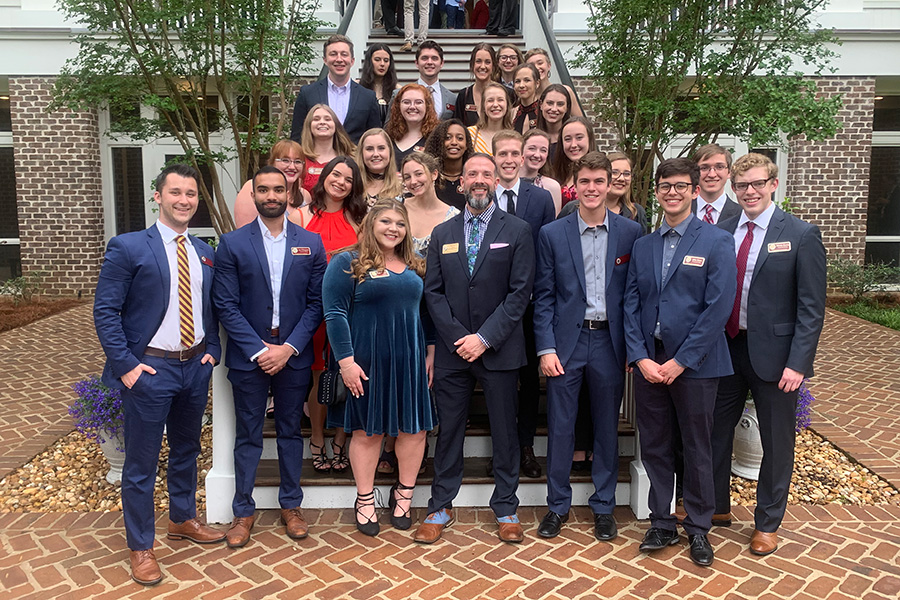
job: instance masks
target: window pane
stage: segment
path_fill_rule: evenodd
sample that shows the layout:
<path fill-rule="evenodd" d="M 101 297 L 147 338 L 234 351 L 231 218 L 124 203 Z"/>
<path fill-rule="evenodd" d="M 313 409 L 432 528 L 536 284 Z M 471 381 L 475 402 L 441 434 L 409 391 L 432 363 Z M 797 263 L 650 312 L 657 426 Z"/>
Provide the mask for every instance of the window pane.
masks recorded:
<path fill-rule="evenodd" d="M 877 147 L 872 147 L 868 204 L 867 235 L 900 235 L 900 147 Z"/>
<path fill-rule="evenodd" d="M 0 244 L 0 281 L 5 281 L 11 278 L 21 276 L 21 269 L 19 245 L 14 245 Z"/>
<path fill-rule="evenodd" d="M 9 95 L 5 93 L 0 93 L 0 131 L 5 132 L 12 132 L 11 121 L 11 112 Z"/>
<path fill-rule="evenodd" d="M 867 242 L 865 252 L 865 262 L 869 264 L 876 263 L 885 263 L 894 266 L 900 266 L 900 242 Z"/>
<path fill-rule="evenodd" d="M 882 100 L 876 100 L 874 109 L 873 126 L 873 131 L 900 131 L 900 96 L 883 96 Z"/>
<path fill-rule="evenodd" d="M 13 147 L 1 147 L 0 152 L 0 238 L 15 238 L 19 237 L 16 195 L 16 189 Z"/>
<path fill-rule="evenodd" d="M 142 163 L 142 148 L 113 148 L 112 153 L 116 235 L 146 229 L 145 214 L 145 196 Z"/>

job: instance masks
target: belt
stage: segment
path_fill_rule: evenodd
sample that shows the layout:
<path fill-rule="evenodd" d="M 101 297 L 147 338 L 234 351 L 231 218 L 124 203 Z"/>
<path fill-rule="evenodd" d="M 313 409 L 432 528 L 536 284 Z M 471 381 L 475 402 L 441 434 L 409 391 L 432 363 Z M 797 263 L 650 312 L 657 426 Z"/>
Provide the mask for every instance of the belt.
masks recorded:
<path fill-rule="evenodd" d="M 150 356 L 168 359 L 177 359 L 184 362 L 204 353 L 206 349 L 206 343 L 203 341 L 189 349 L 177 351 L 168 351 L 156 348 L 150 347 L 145 348 L 144 354 Z"/>
<path fill-rule="evenodd" d="M 592 330 L 605 330 L 609 328 L 609 324 L 607 320 L 599 321 L 601 320 L 584 320 L 583 325 L 585 329 Z"/>
<path fill-rule="evenodd" d="M 270 336 L 274 338 L 275 338 L 279 337 L 280 329 L 277 327 L 272 327 L 274 328 L 270 328 Z"/>

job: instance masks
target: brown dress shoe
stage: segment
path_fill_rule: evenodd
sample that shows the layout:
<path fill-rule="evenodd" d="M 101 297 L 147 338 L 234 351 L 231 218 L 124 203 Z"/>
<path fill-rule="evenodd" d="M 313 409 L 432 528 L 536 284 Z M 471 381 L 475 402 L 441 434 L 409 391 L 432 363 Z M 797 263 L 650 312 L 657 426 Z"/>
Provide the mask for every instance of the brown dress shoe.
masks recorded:
<path fill-rule="evenodd" d="M 149 586 L 159 583 L 162 579 L 162 574 L 152 549 L 131 551 L 130 556 L 132 579 L 138 583 Z"/>
<path fill-rule="evenodd" d="M 778 546 L 778 541 L 777 532 L 766 533 L 755 529 L 750 540 L 750 552 L 755 555 L 760 556 L 765 556 L 774 552 Z"/>
<path fill-rule="evenodd" d="M 176 523 L 170 520 L 168 527 L 168 531 L 167 538 L 175 540 L 185 539 L 202 544 L 207 544 L 220 542 L 226 540 L 226 534 L 221 531 L 205 525 L 196 518 L 179 523 Z"/>
<path fill-rule="evenodd" d="M 524 531 L 521 523 L 512 523 L 498 522 L 499 529 L 498 534 L 501 541 L 511 543 L 521 543 L 524 539 Z"/>
<path fill-rule="evenodd" d="M 286 534 L 293 539 L 305 539 L 308 535 L 308 526 L 299 507 L 298 508 L 286 509 L 281 509 L 281 518 L 286 527 Z"/>
<path fill-rule="evenodd" d="M 730 512 L 729 513 L 713 514 L 712 519 L 712 526 L 729 527 L 732 525 L 732 516 Z"/>
<path fill-rule="evenodd" d="M 226 535 L 227 545 L 232 548 L 237 548 L 242 547 L 247 544 L 250 538 L 250 534 L 256 517 L 252 515 L 248 517 L 235 517 Z"/>
<path fill-rule="evenodd" d="M 446 524 L 436 523 L 428 523 L 427 520 L 422 522 L 414 534 L 414 541 L 418 543 L 430 544 L 435 542 L 440 539 L 443 529 L 453 523 L 453 518 L 452 511 L 446 510 L 450 516 L 449 520 Z"/>

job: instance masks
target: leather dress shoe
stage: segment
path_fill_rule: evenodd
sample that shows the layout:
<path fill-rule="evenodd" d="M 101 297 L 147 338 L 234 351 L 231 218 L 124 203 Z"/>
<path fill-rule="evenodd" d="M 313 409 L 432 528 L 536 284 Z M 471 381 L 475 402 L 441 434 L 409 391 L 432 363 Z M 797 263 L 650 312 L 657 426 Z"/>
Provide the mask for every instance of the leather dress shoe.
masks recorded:
<path fill-rule="evenodd" d="M 252 515 L 248 517 L 235 517 L 226 535 L 226 540 L 228 547 L 235 548 L 242 547 L 247 544 L 250 538 L 250 533 L 253 527 L 256 517 Z"/>
<path fill-rule="evenodd" d="M 439 540 L 445 527 L 449 527 L 454 522 L 452 511 L 446 510 L 451 518 L 445 523 L 428 523 L 427 520 L 422 522 L 417 529 L 414 535 L 414 541 L 418 543 L 431 544 Z"/>
<path fill-rule="evenodd" d="M 308 525 L 304 518 L 301 509 L 299 507 L 290 509 L 281 509 L 281 518 L 286 527 L 286 533 L 290 538 L 299 540 L 307 537 L 308 533 Z"/>
<path fill-rule="evenodd" d="M 711 545 L 708 540 L 707 536 L 703 534 L 696 534 L 694 535 L 689 535 L 690 549 L 690 558 L 697 565 L 706 567 L 711 565 L 714 557 L 714 553 Z"/>
<path fill-rule="evenodd" d="M 501 541 L 509 543 L 521 543 L 524 539 L 524 531 L 521 523 L 498 522 L 498 536 Z"/>
<path fill-rule="evenodd" d="M 494 477 L 493 468 L 493 461 L 492 456 L 490 459 L 489 457 L 486 467 L 486 474 L 487 476 L 492 478 Z"/>
<path fill-rule="evenodd" d="M 535 457 L 533 447 L 522 447 L 520 463 L 522 472 L 526 477 L 533 478 L 541 477 L 542 471 L 541 467 Z"/>
<path fill-rule="evenodd" d="M 549 510 L 542 520 L 538 529 L 538 533 L 541 537 L 548 538 L 553 538 L 559 535 L 563 523 L 567 522 L 569 518 L 568 511 L 564 516 Z"/>
<path fill-rule="evenodd" d="M 594 513 L 594 536 L 600 541 L 609 541 L 615 539 L 617 536 L 617 527 L 613 515 L 609 514 L 598 514 Z"/>
<path fill-rule="evenodd" d="M 186 539 L 201 544 L 207 544 L 220 542 L 226 540 L 226 533 L 208 526 L 200 522 L 196 517 L 180 523 L 176 523 L 170 520 L 168 527 L 167 536 L 169 539 L 176 540 Z"/>
<path fill-rule="evenodd" d="M 760 556 L 765 556 L 774 552 L 778 546 L 778 539 L 777 532 L 766 533 L 755 529 L 750 540 L 750 552 L 755 555 Z"/>
<path fill-rule="evenodd" d="M 713 514 L 712 519 L 712 526 L 729 527 L 732 525 L 732 516 L 730 512 L 727 513 Z"/>
<path fill-rule="evenodd" d="M 152 549 L 146 549 L 148 550 L 130 551 L 131 575 L 132 579 L 138 583 L 148 586 L 158 584 L 162 579 L 162 574 Z"/>
<path fill-rule="evenodd" d="M 675 530 L 669 530 L 656 527 L 652 527 L 646 532 L 639 548 L 640 551 L 645 552 L 662 549 L 670 545 L 678 543 L 679 539 L 679 533 Z"/>

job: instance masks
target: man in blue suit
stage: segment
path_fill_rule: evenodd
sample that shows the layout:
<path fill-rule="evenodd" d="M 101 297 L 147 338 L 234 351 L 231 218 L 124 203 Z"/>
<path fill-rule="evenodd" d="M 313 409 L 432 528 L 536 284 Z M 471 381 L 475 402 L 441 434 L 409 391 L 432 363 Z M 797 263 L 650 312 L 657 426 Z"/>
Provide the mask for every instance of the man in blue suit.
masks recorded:
<path fill-rule="evenodd" d="M 310 109 L 317 104 L 326 104 L 334 111 L 349 137 L 355 144 L 366 130 L 382 126 L 381 117 L 375 93 L 351 80 L 351 69 L 355 60 L 353 54 L 353 42 L 347 36 L 336 34 L 329 37 L 324 44 L 324 63 L 328 70 L 327 76 L 300 89 L 295 103 L 292 120 L 291 138 L 300 144 L 304 121 Z"/>
<path fill-rule="evenodd" d="M 548 443 L 548 511 L 537 532 L 543 537 L 556 537 L 567 520 L 571 502 L 570 472 L 579 394 L 583 381 L 587 382 L 594 433 L 592 477 L 596 491 L 588 501 L 594 514 L 596 538 L 602 541 L 614 539 L 618 533 L 613 513 L 618 472 L 618 425 L 626 365 L 623 318 L 623 302 L 626 278 L 633 244 L 643 230 L 637 223 L 607 211 L 605 201 L 611 178 L 611 164 L 604 154 L 592 151 L 574 164 L 574 182 L 580 205 L 575 213 L 545 226 L 540 232 L 534 292 L 535 302 L 534 325 L 542 371 L 547 377 Z"/>
<path fill-rule="evenodd" d="M 643 551 L 657 550 L 678 542 L 676 519 L 670 510 L 674 490 L 673 421 L 678 419 L 684 450 L 684 527 L 690 538 L 690 557 L 697 565 L 708 566 L 713 562 L 713 550 L 706 536 L 711 526 L 714 502 L 711 448 L 712 424 L 718 378 L 733 373 L 724 331 L 734 299 L 736 284 L 733 237 L 691 215 L 691 204 L 699 192 L 699 168 L 687 158 L 666 159 L 656 168 L 656 197 L 666 217 L 659 230 L 634 242 L 625 295 L 625 332 L 628 364 L 639 368 L 634 380 L 642 459 L 651 483 L 649 502 L 652 523 L 639 548 Z"/>
<path fill-rule="evenodd" d="M 499 182 L 496 189 L 497 204 L 498 208 L 525 221 L 530 225 L 534 242 L 537 248 L 538 234 L 542 227 L 554 220 L 554 208 L 551 193 L 519 178 L 519 171 L 524 162 L 523 148 L 524 142 L 522 135 L 513 130 L 503 130 L 494 135 L 492 142 L 493 154 L 498 170 Z M 520 468 L 525 477 L 541 477 L 541 468 L 535 457 L 533 449 L 538 414 L 540 385 L 534 327 L 534 304 L 530 302 L 523 319 L 527 364 L 519 370 L 518 438 L 520 449 Z"/>
<path fill-rule="evenodd" d="M 280 480 L 279 501 L 287 535 L 295 540 L 307 537 L 308 527 L 300 509 L 303 496 L 300 483 L 303 448 L 301 433 L 302 406 L 309 385 L 313 360 L 312 337 L 323 318 L 321 291 L 326 259 L 321 238 L 286 220 L 287 185 L 284 173 L 268 165 L 254 175 L 252 193 L 259 215 L 255 221 L 222 236 L 218 247 L 213 299 L 220 320 L 228 335 L 226 362 L 234 396 L 236 427 L 234 454 L 235 471 L 234 520 L 228 532 L 227 542 L 230 547 L 243 547 L 249 540 L 254 521 L 255 504 L 252 495 L 263 444 L 262 430 L 268 392 L 273 390 Z"/>
<path fill-rule="evenodd" d="M 122 478 L 123 511 L 133 579 L 144 585 L 156 584 L 163 578 L 154 554 L 154 488 L 162 439 L 165 430 L 170 448 L 167 475 L 170 520 L 167 537 L 203 543 L 221 542 L 226 536 L 196 519 L 197 457 L 199 453 L 202 416 L 207 405 L 210 373 L 221 354 L 218 331 L 209 296 L 213 278 L 213 251 L 207 244 L 187 233 L 188 224 L 198 208 L 199 173 L 187 165 L 176 165 L 164 169 L 156 179 L 154 198 L 159 207 L 159 221 L 148 229 L 111 238 L 95 291 L 94 320 L 97 334 L 107 358 L 101 380 L 111 388 L 121 390 L 124 409 L 125 462 Z"/>

